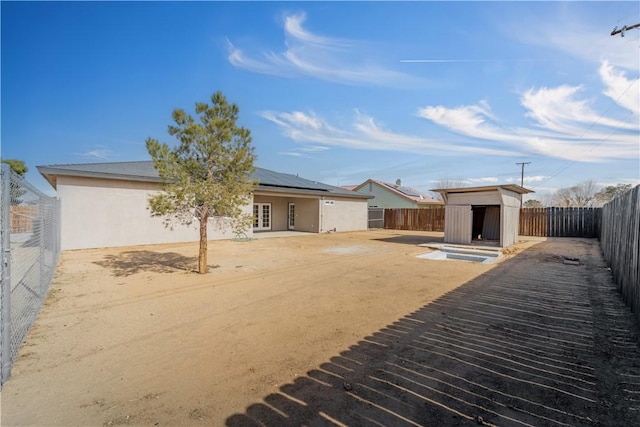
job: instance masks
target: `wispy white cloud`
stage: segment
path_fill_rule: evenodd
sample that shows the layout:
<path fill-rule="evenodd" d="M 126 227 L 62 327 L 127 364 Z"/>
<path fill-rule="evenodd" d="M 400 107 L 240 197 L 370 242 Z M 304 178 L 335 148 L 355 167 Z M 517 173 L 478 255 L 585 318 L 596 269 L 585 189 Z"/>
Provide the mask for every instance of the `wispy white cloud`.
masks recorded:
<path fill-rule="evenodd" d="M 235 46 L 231 41 L 227 41 L 229 62 L 236 67 L 253 72 L 291 78 L 303 76 L 340 83 L 354 85 L 375 85 L 395 87 L 414 87 L 424 81 L 415 77 L 375 64 L 373 59 L 366 54 L 365 43 L 316 35 L 304 28 L 305 13 L 284 16 L 284 50 L 279 52 L 269 51 L 254 55 L 248 55 L 241 49 Z"/>
<path fill-rule="evenodd" d="M 102 146 L 95 146 L 94 148 L 83 152 L 75 153 L 73 154 L 75 155 L 93 159 L 102 160 L 107 160 L 111 158 L 113 154 L 113 151 L 106 148 Z"/>
<path fill-rule="evenodd" d="M 313 154 L 320 153 L 331 149 L 325 146 L 319 146 L 313 145 L 315 146 L 305 146 L 298 148 L 294 150 L 279 152 L 278 154 L 287 156 L 303 158 L 311 158 Z"/>
<path fill-rule="evenodd" d="M 311 153 L 323 152 L 329 150 L 330 150 L 330 148 L 325 146 L 307 146 L 309 147 L 304 147 L 299 150 L 301 151 Z"/>
<path fill-rule="evenodd" d="M 362 113 L 356 110 L 353 119 L 347 127 L 335 127 L 313 113 L 307 113 L 296 111 L 289 113 L 284 112 L 266 111 L 261 113 L 262 117 L 274 123 L 280 127 L 284 135 L 299 143 L 318 144 L 364 150 L 410 152 L 423 154 L 428 150 L 433 150 L 439 154 L 470 153 L 507 156 L 520 155 L 519 151 L 514 149 L 506 150 L 497 149 L 470 144 L 449 143 L 422 136 L 409 135 L 391 131 L 386 129 L 372 117 Z"/>
<path fill-rule="evenodd" d="M 628 79 L 623 71 L 616 70 L 608 61 L 604 61 L 601 65 L 599 70 L 600 76 L 605 86 L 603 93 L 624 108 L 633 113 L 636 117 L 636 123 L 639 116 L 640 118 L 640 96 L 638 95 L 640 90 L 640 78 Z"/>
<path fill-rule="evenodd" d="M 511 23 L 507 22 L 502 25 L 503 29 L 512 37 L 517 38 L 526 43 L 543 47 L 548 50 L 554 49 L 570 57 L 593 63 L 601 63 L 604 59 L 614 66 L 632 71 L 637 71 L 639 57 L 637 45 L 637 39 L 633 40 L 629 37 L 613 37 L 608 34 L 613 27 L 603 29 L 602 22 L 598 20 L 596 25 L 589 25 L 586 19 L 578 14 L 575 9 L 568 9 L 554 15 L 545 14 L 541 19 L 531 18 L 528 24 L 531 29 L 535 27 L 536 31 L 522 31 L 522 22 L 515 21 Z"/>
<path fill-rule="evenodd" d="M 286 156 L 297 157 L 304 157 L 304 155 L 300 152 L 292 151 L 288 151 L 286 152 L 279 152 L 278 154 Z"/>
<path fill-rule="evenodd" d="M 639 155 L 638 140 L 640 129 L 636 112 L 638 108 L 637 90 L 627 97 L 625 91 L 637 84 L 625 78 L 624 74 L 617 71 L 605 62 L 601 67 L 600 71 L 606 94 L 621 107 L 631 110 L 636 116 L 627 120 L 618 120 L 594 111 L 591 106 L 593 101 L 580 97 L 584 88 L 580 86 L 567 86 L 532 88 L 523 93 L 520 100 L 526 111 L 524 117 L 531 120 L 530 127 L 509 127 L 501 125 L 493 116 L 486 102 L 452 108 L 441 106 L 429 106 L 418 109 L 418 116 L 426 119 L 455 133 L 472 138 L 501 143 L 505 147 L 516 147 L 529 153 L 576 161 L 592 162 L 607 159 L 623 159 Z"/>
<path fill-rule="evenodd" d="M 544 175 L 543 175 L 540 175 L 536 176 L 524 176 L 523 182 L 527 183 L 533 183 L 540 182 L 545 180 L 549 177 Z M 520 182 L 521 177 L 512 176 L 505 179 L 505 182 Z"/>
<path fill-rule="evenodd" d="M 469 179 L 465 180 L 471 183 L 496 183 L 500 180 L 496 177 L 482 177 L 480 178 L 467 178 Z"/>

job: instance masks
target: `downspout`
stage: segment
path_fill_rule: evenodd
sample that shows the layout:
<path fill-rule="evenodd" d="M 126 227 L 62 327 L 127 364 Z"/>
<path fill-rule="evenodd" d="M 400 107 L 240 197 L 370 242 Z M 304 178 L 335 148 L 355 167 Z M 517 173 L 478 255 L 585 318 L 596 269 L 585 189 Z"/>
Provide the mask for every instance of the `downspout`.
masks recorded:
<path fill-rule="evenodd" d="M 322 233 L 323 231 L 323 210 L 324 200 L 325 200 L 324 196 L 321 196 L 320 202 L 319 205 L 319 233 Z"/>

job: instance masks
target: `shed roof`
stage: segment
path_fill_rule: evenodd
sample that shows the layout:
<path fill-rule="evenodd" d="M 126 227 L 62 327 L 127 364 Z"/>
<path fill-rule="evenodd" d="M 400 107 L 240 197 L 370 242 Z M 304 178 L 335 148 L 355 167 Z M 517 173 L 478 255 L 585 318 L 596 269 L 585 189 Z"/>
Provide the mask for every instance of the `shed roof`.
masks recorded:
<path fill-rule="evenodd" d="M 55 189 L 57 182 L 57 176 L 69 176 L 136 181 L 161 183 L 162 181 L 152 161 L 134 161 L 130 162 L 115 162 L 49 165 L 37 166 L 38 170 Z M 306 179 L 296 175 L 281 173 L 257 167 L 252 178 L 259 182 L 257 190 L 283 192 L 286 188 L 298 193 L 341 196 L 359 198 L 371 198 L 369 196 L 319 182 Z"/>
<path fill-rule="evenodd" d="M 533 193 L 534 191 L 515 184 L 507 184 L 505 185 L 479 186 L 477 187 L 464 187 L 452 188 L 436 189 L 430 190 L 442 194 L 465 193 L 476 192 L 497 191 L 500 189 L 502 189 L 514 192 L 518 194 L 522 194 Z"/>

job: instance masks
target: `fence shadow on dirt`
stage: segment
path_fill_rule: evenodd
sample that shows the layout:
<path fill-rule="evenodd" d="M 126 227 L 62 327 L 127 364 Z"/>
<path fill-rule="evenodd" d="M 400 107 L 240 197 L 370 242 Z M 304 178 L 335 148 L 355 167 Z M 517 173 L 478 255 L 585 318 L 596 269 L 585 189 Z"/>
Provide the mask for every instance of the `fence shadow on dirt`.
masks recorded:
<path fill-rule="evenodd" d="M 103 260 L 93 262 L 96 264 L 111 270 L 114 276 L 118 277 L 129 276 L 141 272 L 171 273 L 180 272 L 189 272 L 196 271 L 198 261 L 197 257 L 187 257 L 175 252 L 160 252 L 145 250 L 123 252 L 117 255 L 106 255 Z M 209 268 L 216 268 L 217 266 L 210 265 Z"/>
<path fill-rule="evenodd" d="M 371 335 L 290 383 L 247 408 L 245 413 L 231 415 L 226 421 L 227 426 L 371 425 L 413 426 L 477 424 L 492 425 L 640 425 L 640 351 L 637 325 L 617 294 L 608 271 L 602 268 L 597 246 L 595 242 L 582 245 L 581 266 L 564 265 L 560 258 L 535 246 Z"/>

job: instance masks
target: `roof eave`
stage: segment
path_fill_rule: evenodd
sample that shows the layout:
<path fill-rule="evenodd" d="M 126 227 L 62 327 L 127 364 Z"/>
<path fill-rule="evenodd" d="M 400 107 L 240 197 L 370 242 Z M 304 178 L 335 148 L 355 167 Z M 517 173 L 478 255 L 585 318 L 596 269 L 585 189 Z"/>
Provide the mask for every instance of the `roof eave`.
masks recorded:
<path fill-rule="evenodd" d="M 519 194 L 523 194 L 534 193 L 534 191 L 518 185 L 516 184 L 508 184 L 504 185 L 487 186 L 473 187 L 465 187 L 449 188 L 435 189 L 429 190 L 442 194 L 465 193 L 472 192 L 493 191 L 497 191 L 502 189 L 514 192 Z"/>
<path fill-rule="evenodd" d="M 106 173 L 102 172 L 84 171 L 70 170 L 59 168 L 55 168 L 43 166 L 37 166 L 38 171 L 51 183 L 54 188 L 56 188 L 49 177 L 66 176 L 93 178 L 99 178 L 119 180 L 124 180 L 160 183 L 164 181 L 159 177 L 153 177 L 137 175 Z"/>

